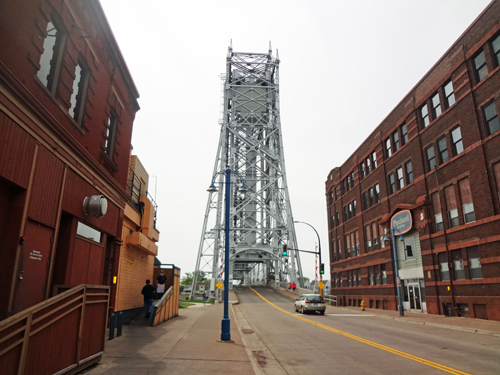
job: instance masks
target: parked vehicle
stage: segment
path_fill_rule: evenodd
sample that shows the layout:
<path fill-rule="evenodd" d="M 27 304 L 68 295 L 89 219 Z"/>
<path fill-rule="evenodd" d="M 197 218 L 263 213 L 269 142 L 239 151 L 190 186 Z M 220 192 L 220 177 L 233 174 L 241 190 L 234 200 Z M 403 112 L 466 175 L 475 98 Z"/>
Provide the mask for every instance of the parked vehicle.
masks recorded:
<path fill-rule="evenodd" d="M 296 299 L 294 304 L 295 312 L 299 311 L 303 314 L 309 311 L 313 311 L 314 312 L 319 311 L 320 315 L 324 315 L 326 308 L 325 302 L 323 298 L 318 294 L 305 294 Z"/>

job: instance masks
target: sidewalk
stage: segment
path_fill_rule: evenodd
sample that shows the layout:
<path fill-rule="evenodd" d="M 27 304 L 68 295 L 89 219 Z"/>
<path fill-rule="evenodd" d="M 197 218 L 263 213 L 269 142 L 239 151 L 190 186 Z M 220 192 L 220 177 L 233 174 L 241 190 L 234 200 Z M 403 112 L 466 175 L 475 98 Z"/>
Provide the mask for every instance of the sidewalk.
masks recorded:
<path fill-rule="evenodd" d="M 486 320 L 463 317 L 446 317 L 441 315 L 422 313 L 414 313 L 405 311 L 403 316 L 399 316 L 398 311 L 365 308 L 365 311 L 361 311 L 361 308 L 349 306 L 343 307 L 327 306 L 326 314 L 354 313 L 375 315 L 383 318 L 392 319 L 396 321 L 444 328 L 489 335 L 500 337 L 500 321 Z M 294 300 L 299 297 L 296 295 L 292 295 L 287 289 L 275 290 L 282 295 Z"/>
<path fill-rule="evenodd" d="M 200 304 L 179 310 L 179 316 L 155 327 L 150 327 L 139 317 L 130 325 L 123 326 L 122 336 L 106 342 L 105 353 L 98 364 L 83 372 L 87 375 L 119 375 L 132 374 L 136 375 L 179 374 L 225 374 L 254 375 L 255 371 L 243 343 L 233 311 L 231 304 L 239 302 L 234 292 L 229 291 L 229 310 L 231 342 L 220 342 L 221 322 L 224 311 L 224 304 Z"/>

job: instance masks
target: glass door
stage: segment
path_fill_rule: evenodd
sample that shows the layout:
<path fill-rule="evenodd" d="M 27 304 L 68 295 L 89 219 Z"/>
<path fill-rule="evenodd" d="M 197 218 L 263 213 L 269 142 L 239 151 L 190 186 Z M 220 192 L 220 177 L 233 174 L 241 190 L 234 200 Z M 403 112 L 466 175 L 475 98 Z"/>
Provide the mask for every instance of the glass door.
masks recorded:
<path fill-rule="evenodd" d="M 408 284 L 408 294 L 410 305 L 410 310 L 416 311 L 420 311 L 422 310 L 421 303 L 421 298 L 420 287 L 418 283 L 412 283 Z"/>

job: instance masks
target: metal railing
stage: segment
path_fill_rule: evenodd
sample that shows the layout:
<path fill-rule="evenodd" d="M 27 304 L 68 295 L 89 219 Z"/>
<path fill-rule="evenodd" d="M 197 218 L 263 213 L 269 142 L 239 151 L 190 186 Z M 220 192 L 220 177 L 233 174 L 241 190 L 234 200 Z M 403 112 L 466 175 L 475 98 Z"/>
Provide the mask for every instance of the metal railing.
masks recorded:
<path fill-rule="evenodd" d="M 0 322 L 0 367 L 2 374 L 33 375 L 75 373 L 99 361 L 104 351 L 110 292 L 110 286 L 92 285 L 83 284 L 72 288 L 68 286 L 54 286 L 55 292 L 66 290 L 59 294 Z"/>

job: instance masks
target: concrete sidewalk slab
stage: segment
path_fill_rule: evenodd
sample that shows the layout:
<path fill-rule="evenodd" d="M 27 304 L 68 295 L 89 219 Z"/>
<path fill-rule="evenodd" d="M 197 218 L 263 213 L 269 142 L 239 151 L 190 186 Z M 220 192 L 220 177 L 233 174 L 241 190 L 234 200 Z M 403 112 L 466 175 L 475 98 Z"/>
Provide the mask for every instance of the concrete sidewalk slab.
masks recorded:
<path fill-rule="evenodd" d="M 99 364 L 85 371 L 85 375 L 97 375 L 101 374 L 112 375 L 132 374 L 136 375 L 177 374 L 226 374 L 255 375 L 254 369 L 244 345 L 231 307 L 229 310 L 231 342 L 220 342 L 224 303 L 212 305 L 198 305 L 179 310 L 179 316 L 155 327 L 150 327 L 137 320 L 130 325 L 123 326 L 123 332 L 122 336 L 106 342 L 105 353 Z M 229 301 L 237 301 L 236 295 L 231 291 Z"/>

